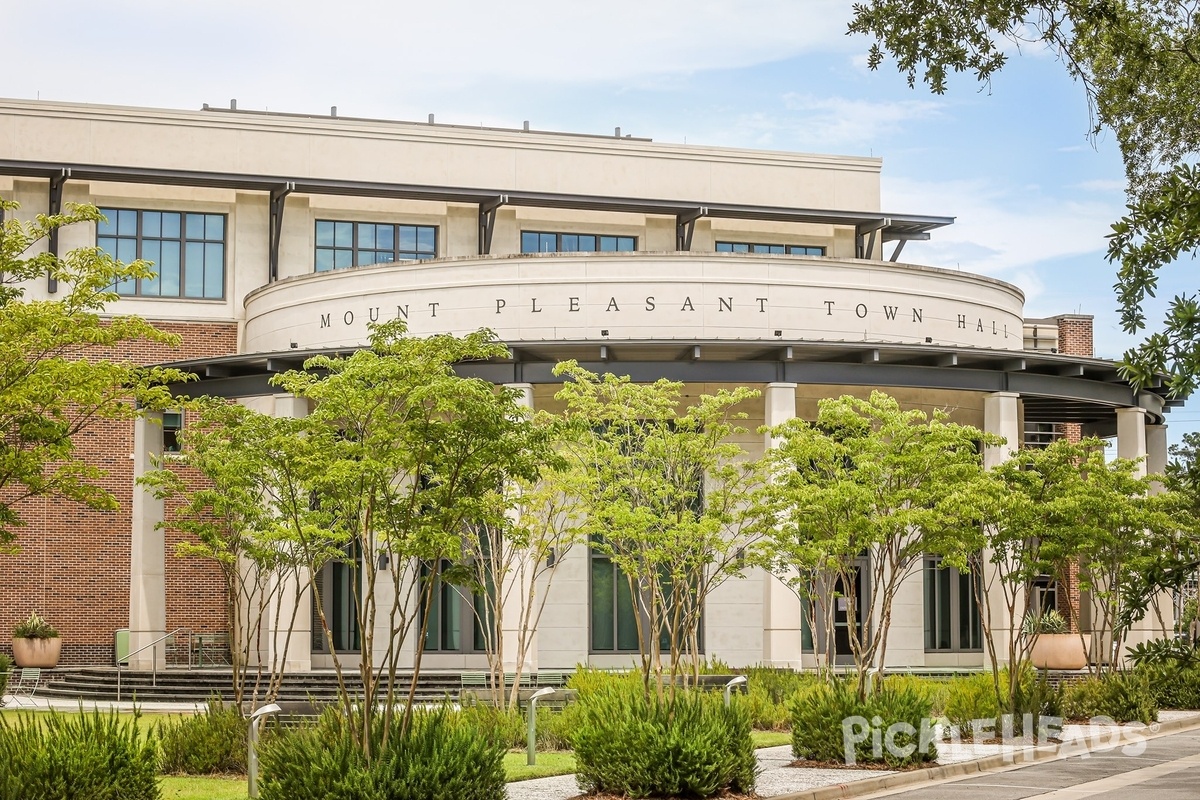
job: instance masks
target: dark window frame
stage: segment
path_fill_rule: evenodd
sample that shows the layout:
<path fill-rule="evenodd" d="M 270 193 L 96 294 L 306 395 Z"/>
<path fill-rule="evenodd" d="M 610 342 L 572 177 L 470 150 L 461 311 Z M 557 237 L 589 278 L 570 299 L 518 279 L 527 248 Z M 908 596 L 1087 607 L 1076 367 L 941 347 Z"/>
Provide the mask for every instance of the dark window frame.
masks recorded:
<path fill-rule="evenodd" d="M 112 289 L 123 299 L 135 298 L 225 301 L 228 289 L 228 214 L 221 212 L 193 211 L 168 209 L 104 207 L 99 210 L 108 219 L 107 223 L 96 223 L 96 246 L 111 257 L 118 260 L 122 241 L 132 241 L 134 245 L 134 260 L 144 259 L 154 262 L 156 277 L 148 279 L 130 279 L 113 285 Z M 204 254 L 210 245 L 221 245 L 221 292 L 219 296 L 207 294 L 205 277 L 205 255 L 201 256 L 199 267 L 201 294 L 187 294 L 188 278 L 188 244 L 200 245 Z M 174 294 L 162 294 L 161 249 L 163 242 L 179 243 L 178 292 Z M 180 216 L 178 236 L 162 236 L 161 217 L 167 214 Z M 136 214 L 135 232 L 132 236 L 121 232 L 118 219 L 123 212 Z M 205 234 L 200 238 L 187 235 L 189 217 L 201 217 Z M 208 238 L 207 233 L 207 217 L 221 217 L 221 238 Z M 147 235 L 145 229 L 146 214 L 159 215 L 160 232 L 158 236 Z M 160 256 L 158 261 L 145 258 L 145 242 L 159 242 Z M 145 292 L 146 284 L 156 284 L 158 293 Z M 111 250 L 103 244 L 102 240 L 112 240 L 114 246 Z M 133 292 L 125 291 L 125 285 L 133 284 Z M 104 229 L 109 224 L 115 229 L 110 233 Z"/>
<path fill-rule="evenodd" d="M 715 252 L 743 252 L 755 254 L 792 255 L 807 256 L 826 256 L 827 250 L 826 246 L 788 244 L 756 243 L 748 242 L 716 241 L 715 246 Z M 774 248 L 783 248 L 783 252 L 774 252 Z M 745 250 L 738 250 L 739 247 L 748 248 Z"/>
<path fill-rule="evenodd" d="M 314 272 L 331 272 L 341 269 L 437 259 L 439 250 L 439 226 L 414 223 L 377 222 L 358 220 L 315 219 L 314 228 Z M 361 229 L 366 226 L 391 228 L 392 245 L 390 249 L 383 247 L 361 247 Z M 336 244 L 337 225 L 350 225 L 350 246 Z M 401 229 L 413 229 L 413 240 L 416 250 L 401 249 Z M 422 229 L 431 231 L 433 236 L 432 252 L 421 251 L 419 244 Z M 332 225 L 333 244 L 325 245 L 318 243 L 322 224 Z M 391 253 L 391 260 L 374 260 L 363 262 L 359 253 Z M 349 254 L 350 264 L 337 265 L 339 252 Z M 321 252 L 331 253 L 329 266 L 321 266 Z"/>
<path fill-rule="evenodd" d="M 956 568 L 942 565 L 942 557 L 927 555 L 922 562 L 922 580 L 924 652 L 929 653 L 982 653 L 984 649 L 981 614 L 975 593 L 970 585 L 969 580 L 980 581 L 980 576 L 973 572 L 968 578 Z M 976 638 L 978 646 L 963 646 L 963 627 L 962 616 L 964 607 L 975 610 L 974 624 L 967 632 L 968 638 Z M 949 636 L 949 647 L 938 646 L 936 624 L 944 610 Z M 935 584 L 933 591 L 935 608 L 931 609 L 931 588 L 929 584 L 931 574 L 938 576 L 945 575 L 945 609 L 941 607 L 940 596 L 942 588 Z M 939 617 L 931 621 L 931 610 Z"/>
<path fill-rule="evenodd" d="M 185 419 L 183 410 L 169 410 L 163 412 L 163 453 L 168 454 L 179 454 L 182 450 L 182 444 L 180 437 L 185 425 Z"/>
<path fill-rule="evenodd" d="M 562 232 L 533 230 L 524 230 L 520 230 L 520 252 L 524 254 L 547 253 L 596 253 L 619 252 L 638 252 L 638 237 L 634 235 L 566 231 Z M 563 245 L 564 237 L 573 237 L 577 240 L 582 237 L 589 237 L 595 240 L 596 249 L 584 249 L 577 244 L 576 249 L 564 249 Z M 527 250 L 525 246 L 525 238 L 528 234 L 539 237 L 539 250 Z M 540 248 L 541 237 L 555 237 L 555 246 L 553 250 L 544 250 Z M 611 239 L 618 240 L 614 249 L 603 249 L 601 245 L 603 239 Z M 626 249 L 621 249 L 619 240 L 628 240 L 630 247 Z"/>

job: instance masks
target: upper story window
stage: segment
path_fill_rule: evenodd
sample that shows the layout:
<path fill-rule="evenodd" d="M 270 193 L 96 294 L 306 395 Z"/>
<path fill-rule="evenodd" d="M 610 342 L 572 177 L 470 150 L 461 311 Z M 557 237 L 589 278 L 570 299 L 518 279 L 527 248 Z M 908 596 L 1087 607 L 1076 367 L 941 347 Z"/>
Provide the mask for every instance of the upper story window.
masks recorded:
<path fill-rule="evenodd" d="M 636 250 L 636 237 L 606 235 L 521 231 L 521 253 L 572 252 L 631 252 Z"/>
<path fill-rule="evenodd" d="M 736 242 L 727 242 L 717 241 L 716 246 L 716 252 L 755 253 L 797 255 L 822 256 L 826 254 L 826 248 L 821 246 L 764 244 Z"/>
<path fill-rule="evenodd" d="M 433 226 L 317 220 L 316 227 L 315 268 L 319 272 L 354 266 L 362 266 L 406 260 L 423 260 L 435 258 L 437 254 L 437 228 Z"/>
<path fill-rule="evenodd" d="M 153 262 L 156 278 L 130 279 L 116 283 L 115 291 L 122 296 L 171 297 L 223 299 L 225 287 L 226 214 L 215 214 L 102 208 L 101 212 L 107 219 L 97 224 L 97 247 L 123 263 L 141 259 Z"/>

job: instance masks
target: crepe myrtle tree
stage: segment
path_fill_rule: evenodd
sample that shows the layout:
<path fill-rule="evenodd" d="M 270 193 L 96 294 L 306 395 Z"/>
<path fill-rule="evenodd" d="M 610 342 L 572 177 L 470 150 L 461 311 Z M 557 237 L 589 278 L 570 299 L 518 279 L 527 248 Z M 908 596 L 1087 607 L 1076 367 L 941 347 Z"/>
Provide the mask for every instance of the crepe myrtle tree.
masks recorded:
<path fill-rule="evenodd" d="M 638 640 L 640 665 L 647 692 L 673 693 L 677 682 L 695 679 L 700 671 L 702 614 L 708 597 L 728 579 L 743 577 L 748 565 L 744 554 L 760 538 L 745 500 L 760 485 L 760 468 L 732 438 L 747 431 L 736 423 L 745 416 L 736 406 L 759 395 L 747 387 L 685 398 L 683 384 L 663 379 L 650 384 L 636 384 L 627 376 L 597 376 L 570 360 L 556 366 L 555 373 L 568 379 L 556 397 L 565 404 L 564 417 L 573 430 L 573 444 L 566 452 L 582 475 L 577 487 L 584 511 L 582 529 L 592 548 L 610 558 L 631 599 Z"/>
<path fill-rule="evenodd" d="M 1111 129 L 1122 152 L 1127 181 L 1128 213 L 1113 224 L 1109 239 L 1109 260 L 1119 265 L 1116 287 L 1123 329 L 1132 334 L 1146 329 L 1145 302 L 1156 294 L 1159 272 L 1188 255 L 1194 257 L 1200 242 L 1200 170 L 1196 166 L 1200 142 L 1200 18 L 1193 3 L 1166 0 L 867 0 L 854 3 L 849 32 L 872 37 L 867 64 L 874 70 L 890 57 L 912 87 L 919 78 L 936 94 L 946 92 L 951 74 L 966 72 L 986 86 L 1015 49 L 1049 50 L 1085 93 L 1092 114 L 1088 132 L 1093 137 Z M 1200 377 L 1200 302 L 1191 291 L 1173 298 L 1160 327 L 1124 355 L 1124 374 L 1138 385 L 1145 385 L 1163 370 L 1171 371 L 1170 387 L 1178 395 L 1188 395 Z"/>
<path fill-rule="evenodd" d="M 74 438 L 87 427 L 107 420 L 130 420 L 146 409 L 164 409 L 172 403 L 166 383 L 184 381 L 188 376 L 176 370 L 140 366 L 115 356 L 118 347 L 139 341 L 174 346 L 180 340 L 135 316 L 104 316 L 107 304 L 119 299 L 113 288 L 118 281 L 153 276 L 151 263 L 140 261 L 122 265 L 95 247 L 75 249 L 60 257 L 44 246 L 54 233 L 66 226 L 93 223 L 104 218 L 93 205 L 71 205 L 65 214 L 37 215 L 31 222 L 12 217 L 19 205 L 0 198 L 0 342 L 0 467 L 0 548 L 12 546 L 18 529 L 22 527 L 21 503 L 36 496 L 57 496 L 97 510 L 116 510 L 118 501 L 103 482 L 107 471 L 77 455 Z M 26 296 L 35 281 L 57 280 L 60 292 L 45 300 Z"/>
<path fill-rule="evenodd" d="M 539 412 L 534 418 L 534 425 L 547 428 L 555 447 L 536 482 L 516 479 L 509 482 L 508 512 L 499 523 L 477 523 L 463 540 L 473 593 L 471 607 L 489 664 L 489 686 L 493 700 L 501 707 L 512 707 L 517 703 L 520 684 L 551 589 L 565 557 L 582 538 L 582 493 L 580 489 L 581 473 L 576 463 L 560 455 L 570 444 L 562 440 L 562 418 Z M 511 684 L 506 686 L 506 673 L 511 673 Z"/>
<path fill-rule="evenodd" d="M 312 530 L 315 520 L 302 459 L 306 449 L 301 420 L 264 415 L 242 405 L 211 398 L 201 398 L 186 404 L 192 421 L 181 433 L 181 451 L 139 480 L 159 497 L 178 501 L 161 527 L 186 535 L 176 546 L 176 556 L 206 559 L 217 565 L 225 588 L 227 627 L 230 636 L 234 703 L 240 707 L 248 700 L 252 707 L 277 698 L 303 594 L 296 589 L 307 581 L 306 576 L 342 554 L 339 545 Z M 267 622 L 273 616 L 286 630 L 281 648 L 270 646 Z"/>
<path fill-rule="evenodd" d="M 822 605 L 826 647 L 834 642 L 833 607 L 844 604 L 848 621 L 848 637 L 856 668 L 858 696 L 865 700 L 871 672 L 883 673 L 894 598 L 900 585 L 947 536 L 944 531 L 956 490 L 979 482 L 983 472 L 979 444 L 993 444 L 993 438 L 970 426 L 953 423 L 944 411 L 903 410 L 895 399 L 877 390 L 867 399 L 846 396 L 821 400 L 815 422 L 794 418 L 768 431 L 780 443 L 768 452 L 771 480 L 758 496 L 759 517 L 768 521 L 762 555 L 779 578 Z M 835 595 L 821 597 L 804 585 L 820 575 Z M 870 597 L 861 597 L 858 589 L 860 569 L 869 578 Z"/>
<path fill-rule="evenodd" d="M 420 338 L 407 335 L 402 320 L 372 326 L 369 346 L 347 357 L 318 356 L 306 362 L 303 369 L 275 376 L 274 385 L 311 402 L 312 412 L 302 420 L 304 473 L 318 516 L 315 528 L 331 546 L 356 549 L 361 558 L 361 580 L 352 581 L 356 622 L 361 640 L 358 671 L 363 693 L 356 698 L 349 692 L 322 602 L 315 605 L 338 674 L 342 702 L 348 717 L 359 708 L 357 739 L 367 759 L 372 757 L 371 721 L 382 712 L 386 737 L 395 708 L 402 706 L 401 731 L 410 724 L 436 586 L 441 582 L 468 583 L 471 577 L 464 563 L 464 538 L 478 525 L 502 528 L 513 499 L 503 488 L 511 481 L 536 482 L 542 465 L 551 457 L 549 433 L 533 425 L 518 403 L 519 392 L 455 374 L 456 363 L 508 357 L 507 348 L 485 329 L 460 337 L 446 334 Z M 406 688 L 398 685 L 397 670 L 403 642 L 414 641 L 413 672 Z M 311 571 L 309 587 L 318 598 L 321 590 Z M 378 593 L 382 581 L 389 591 Z"/>

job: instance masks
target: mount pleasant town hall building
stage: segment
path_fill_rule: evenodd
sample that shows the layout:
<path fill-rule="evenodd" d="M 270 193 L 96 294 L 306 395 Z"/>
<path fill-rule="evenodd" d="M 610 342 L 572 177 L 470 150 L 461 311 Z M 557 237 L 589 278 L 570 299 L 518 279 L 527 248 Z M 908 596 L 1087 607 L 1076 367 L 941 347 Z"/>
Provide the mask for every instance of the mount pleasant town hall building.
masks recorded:
<path fill-rule="evenodd" d="M 229 397 L 270 414 L 304 415 L 305 405 L 270 388 L 268 377 L 317 353 L 346 352 L 365 342 L 368 322 L 402 316 L 414 335 L 492 328 L 512 350 L 512 359 L 464 366 L 461 372 L 520 389 L 533 408 L 554 407 L 554 363 L 572 357 L 594 371 L 685 381 L 692 394 L 745 384 L 763 395 L 745 407 L 749 429 L 815 414 L 819 399 L 883 389 L 909 408 L 948 409 L 953 418 L 1029 446 L 1080 433 L 1116 437 L 1118 453 L 1158 472 L 1166 461 L 1163 390 L 1133 391 L 1112 363 L 1092 356 L 1091 317 L 1072 314 L 1027 320 L 1021 289 L 993 278 L 904 261 L 906 243 L 935 237 L 954 218 L 880 210 L 880 159 L 656 143 L 644 138 L 475 127 L 208 108 L 184 111 L 0 99 L 0 197 L 19 201 L 22 219 L 84 201 L 102 208 L 107 224 L 65 228 L 51 247 L 99 246 L 120 259 L 155 261 L 159 277 L 121 285 L 111 312 L 138 314 L 183 337 L 180 350 L 132 346 L 126 353 L 146 363 L 180 363 L 199 377 L 185 391 Z M 64 664 L 112 664 L 115 632 L 130 628 L 135 643 L 176 628 L 217 635 L 225 629 L 221 581 L 209 564 L 173 555 L 177 535 L 156 529 L 164 510 L 133 483 L 188 419 L 167 413 L 162 428 L 144 421 L 88 430 L 80 450 L 106 469 L 121 510 L 102 514 L 48 496 L 24 504 L 19 556 L 0 556 L 0 649 L 8 650 L 11 625 L 34 608 L 61 629 Z M 564 557 L 539 628 L 533 668 L 629 665 L 637 644 L 631 609 L 615 600 L 613 565 L 578 545 Z M 777 579 L 757 571 L 717 589 L 704 612 L 703 648 L 731 665 L 812 665 L 814 651 L 795 596 Z M 887 658 L 894 666 L 977 667 L 985 658 L 969 583 L 931 560 L 905 581 L 896 602 Z M 444 591 L 424 666 L 435 669 L 482 669 L 486 659 L 474 646 L 469 600 Z M 351 564 L 336 564 L 322 582 L 338 648 L 353 654 L 359 643 L 348 612 Z M 302 612 L 285 657 L 290 670 L 329 667 L 325 642 Z M 1070 590 L 1036 585 L 1042 604 L 1072 602 Z M 31 298 L 53 297 L 61 288 L 45 280 L 28 288 Z M 766 446 L 761 434 L 747 434 L 740 443 L 755 456 Z M 149 667 L 150 650 L 133 658 L 134 666 Z"/>

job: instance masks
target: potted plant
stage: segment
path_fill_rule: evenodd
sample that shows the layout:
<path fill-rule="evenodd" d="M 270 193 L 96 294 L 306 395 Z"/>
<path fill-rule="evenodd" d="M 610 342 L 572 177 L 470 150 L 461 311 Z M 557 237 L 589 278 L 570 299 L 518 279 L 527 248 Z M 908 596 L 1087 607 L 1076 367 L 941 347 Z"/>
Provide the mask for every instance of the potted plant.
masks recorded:
<path fill-rule="evenodd" d="M 18 667 L 31 667 L 52 668 L 56 666 L 59 660 L 61 649 L 61 640 L 56 629 L 33 611 L 28 618 L 18 623 L 13 632 L 13 645 L 14 661 Z"/>
<path fill-rule="evenodd" d="M 1067 620 L 1057 611 L 1052 609 L 1036 615 L 1027 616 L 1023 624 L 1024 633 L 1034 638 L 1030 654 L 1030 662 L 1039 669 L 1078 670 L 1086 666 L 1087 658 L 1083 641 L 1078 634 L 1069 632 Z"/>

